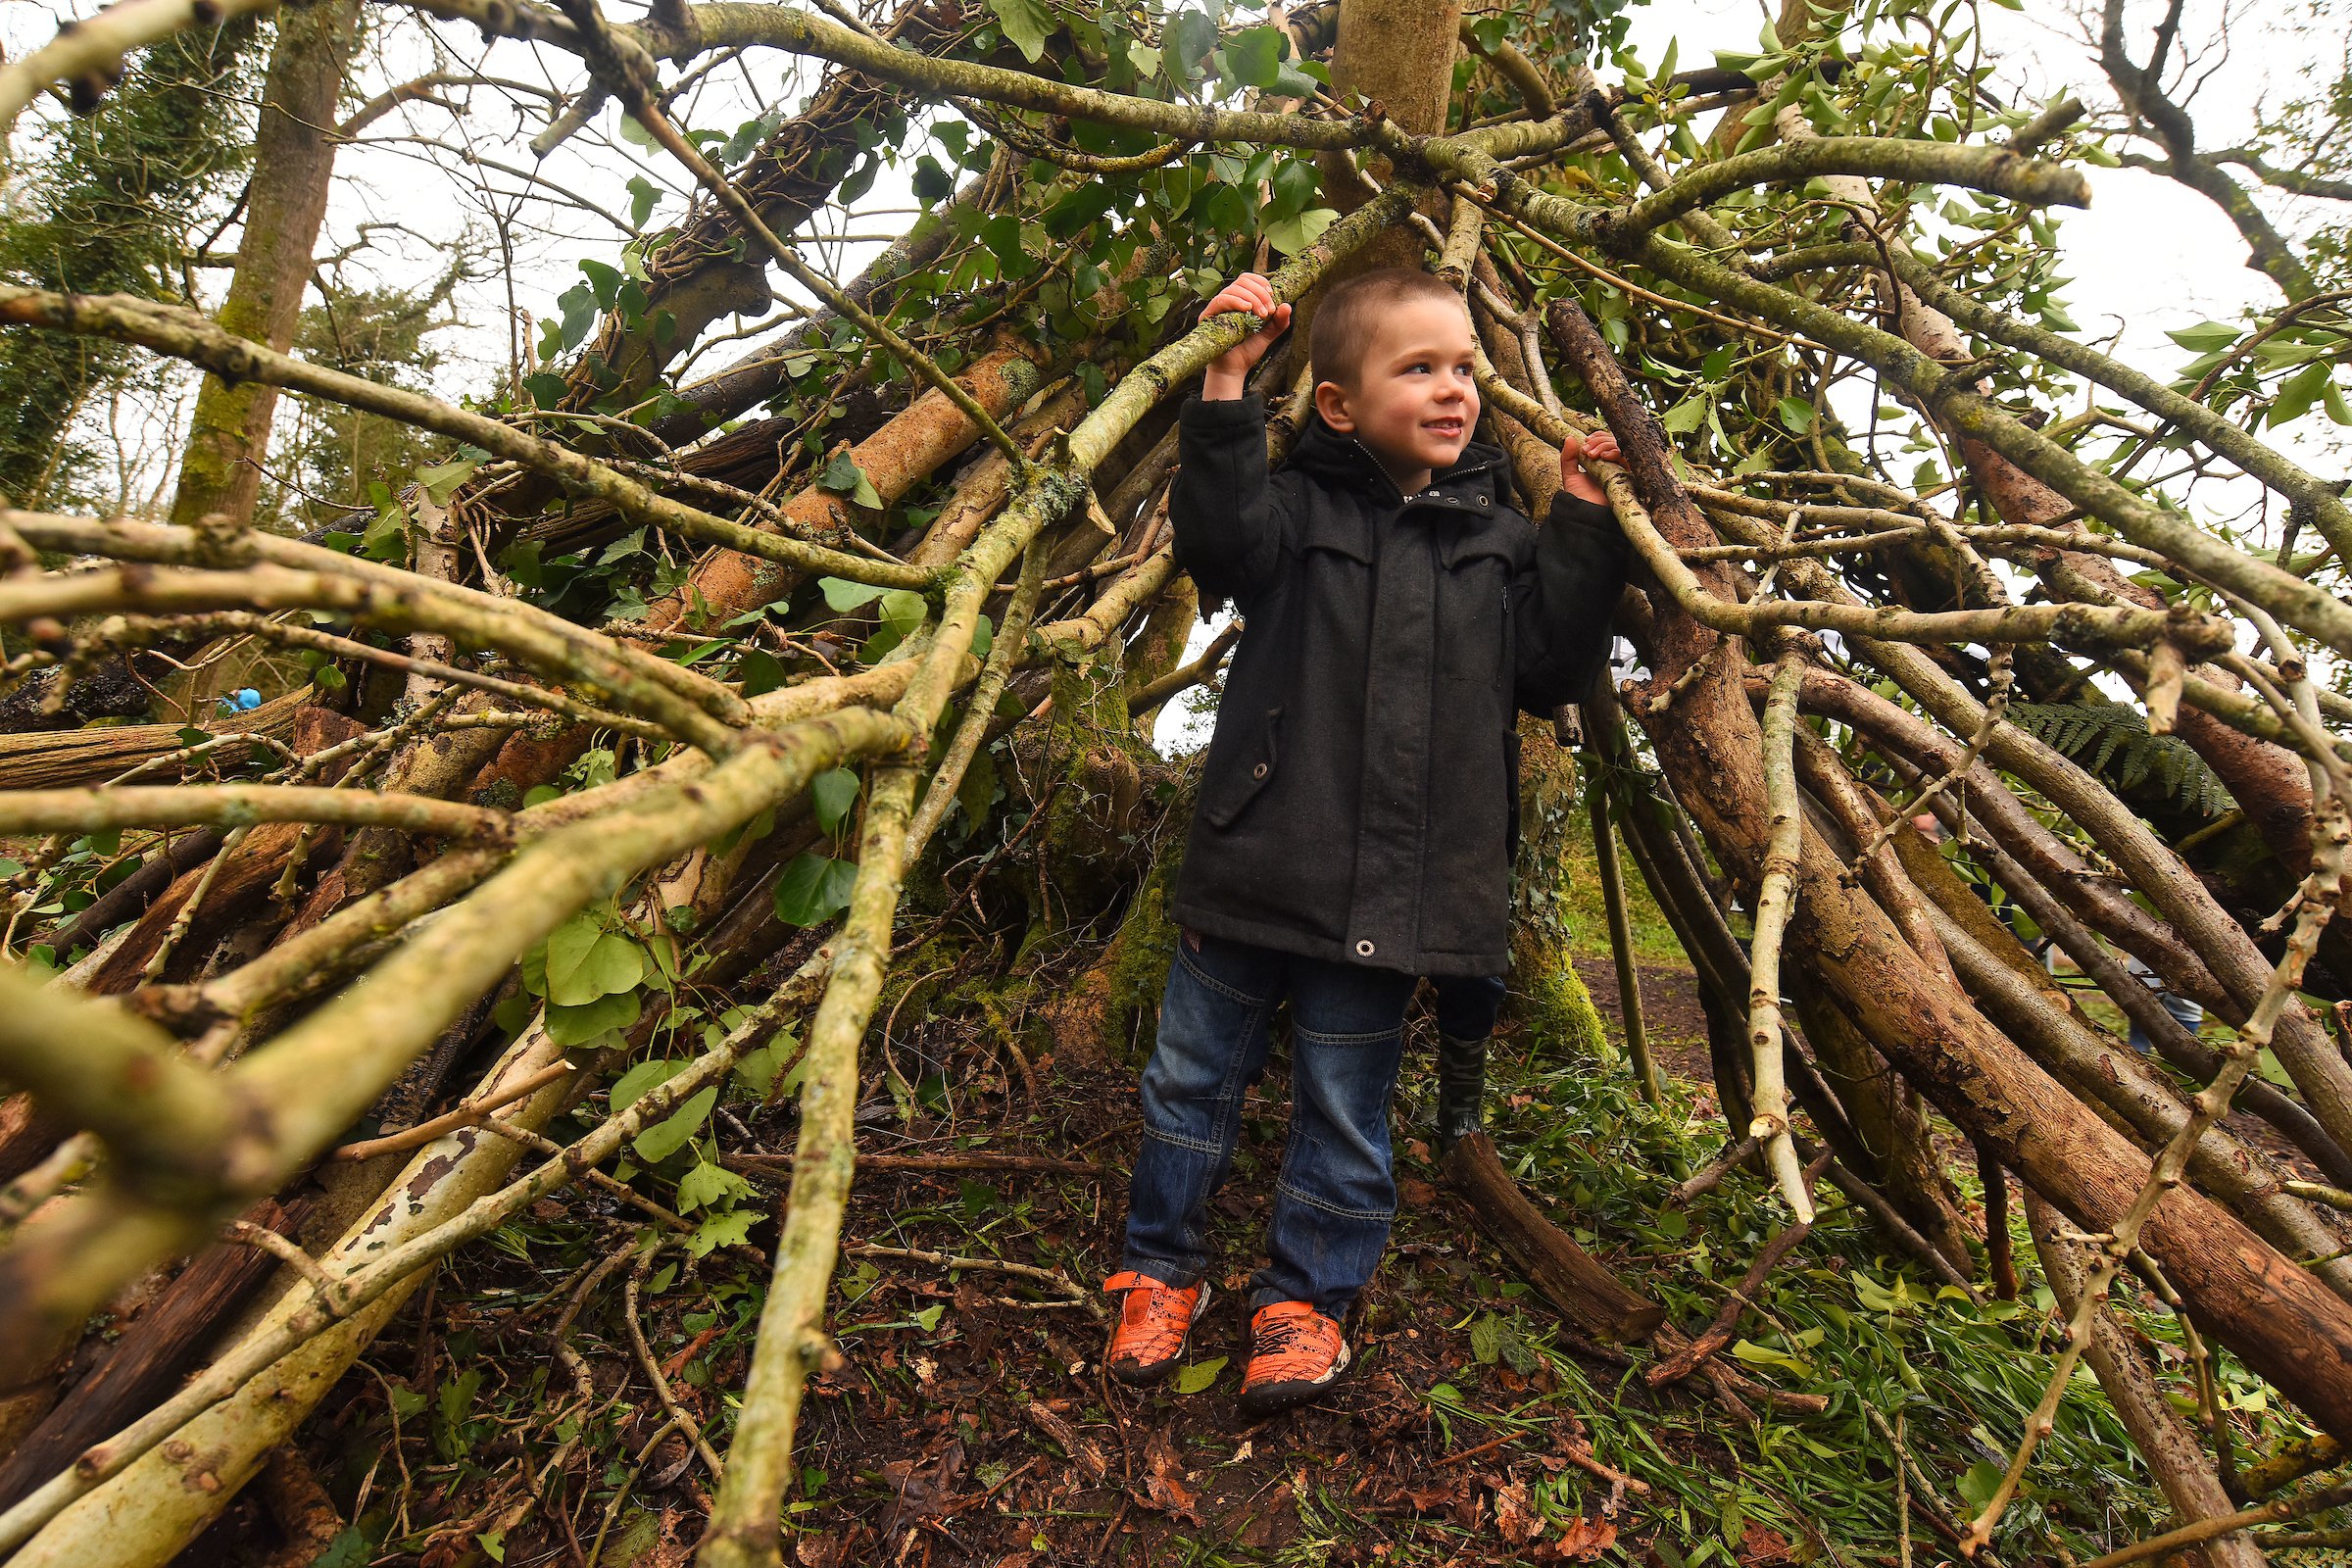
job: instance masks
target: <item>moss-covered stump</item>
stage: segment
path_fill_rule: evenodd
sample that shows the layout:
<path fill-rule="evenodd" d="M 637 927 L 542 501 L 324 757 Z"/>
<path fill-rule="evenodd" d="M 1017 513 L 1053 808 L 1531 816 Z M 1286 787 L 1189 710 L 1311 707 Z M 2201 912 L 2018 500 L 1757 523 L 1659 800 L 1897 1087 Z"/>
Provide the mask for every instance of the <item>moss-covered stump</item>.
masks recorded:
<path fill-rule="evenodd" d="M 1577 805 L 1577 769 L 1574 758 L 1558 744 L 1549 721 L 1521 717 L 1520 830 L 1512 876 L 1513 927 L 1508 1016 L 1545 1050 L 1590 1057 L 1613 1066 L 1619 1058 L 1618 1047 L 1607 1039 L 1598 1013 L 1572 961 L 1571 932 L 1563 912 L 1564 882 L 1580 816 Z"/>
<path fill-rule="evenodd" d="M 1100 958 L 1065 992 L 1045 1005 L 1044 1011 L 1057 1054 L 1072 1062 L 1102 1062 L 1118 1059 L 1134 1065 L 1147 1057 L 1155 1043 L 1156 1013 L 1168 966 L 1173 959 L 1179 932 L 1166 913 L 1183 854 L 1197 780 L 1197 766 L 1187 766 L 1158 789 L 1157 820 L 1150 836 L 1151 863 Z"/>

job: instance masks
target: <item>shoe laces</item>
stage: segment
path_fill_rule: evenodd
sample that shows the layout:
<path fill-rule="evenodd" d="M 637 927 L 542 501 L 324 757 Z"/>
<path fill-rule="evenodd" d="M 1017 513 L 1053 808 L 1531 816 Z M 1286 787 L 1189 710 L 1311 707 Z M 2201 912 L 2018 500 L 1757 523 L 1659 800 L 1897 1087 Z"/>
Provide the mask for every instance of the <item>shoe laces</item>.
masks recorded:
<path fill-rule="evenodd" d="M 1272 1312 L 1261 1324 L 1254 1326 L 1255 1351 L 1259 1356 L 1280 1358 L 1319 1348 L 1316 1343 L 1323 1338 L 1321 1315 L 1309 1307 L 1295 1311 Z"/>

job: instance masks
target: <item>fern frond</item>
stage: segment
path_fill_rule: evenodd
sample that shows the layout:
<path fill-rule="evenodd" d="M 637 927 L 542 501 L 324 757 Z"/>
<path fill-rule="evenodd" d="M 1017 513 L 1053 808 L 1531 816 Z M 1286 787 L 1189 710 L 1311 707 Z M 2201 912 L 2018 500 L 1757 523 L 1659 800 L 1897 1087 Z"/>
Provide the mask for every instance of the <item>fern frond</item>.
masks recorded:
<path fill-rule="evenodd" d="M 2102 701 L 2060 704 L 2010 703 L 2006 719 L 2098 775 L 2112 777 L 2123 790 L 2134 789 L 2152 778 L 2163 790 L 2167 801 L 2210 818 L 2235 808 L 2236 804 L 2224 783 L 2184 741 L 2176 736 L 2150 734 L 2142 712 L 2124 704 Z"/>

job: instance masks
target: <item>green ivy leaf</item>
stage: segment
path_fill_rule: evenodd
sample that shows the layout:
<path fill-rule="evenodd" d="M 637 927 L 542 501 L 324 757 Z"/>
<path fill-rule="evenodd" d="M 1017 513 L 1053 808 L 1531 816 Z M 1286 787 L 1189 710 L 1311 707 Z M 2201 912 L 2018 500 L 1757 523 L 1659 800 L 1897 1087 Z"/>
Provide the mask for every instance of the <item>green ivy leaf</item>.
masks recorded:
<path fill-rule="evenodd" d="M 1265 231 L 1268 242 L 1277 251 L 1285 255 L 1296 255 L 1314 243 L 1339 216 L 1335 210 L 1327 208 L 1313 208 L 1268 224 Z"/>
<path fill-rule="evenodd" d="M 1783 396 L 1778 401 L 1779 417 L 1784 426 L 1792 433 L 1802 435 L 1813 429 L 1815 411 L 1810 401 L 1792 396 Z"/>
<path fill-rule="evenodd" d="M 1979 1460 L 1957 1480 L 1956 1486 L 1961 1495 L 1973 1509 L 1981 1510 L 1988 1504 L 1996 1493 L 2004 1475 L 2003 1469 L 1988 1460 Z"/>
<path fill-rule="evenodd" d="M 557 1006 L 582 1006 L 613 995 L 634 991 L 644 978 L 644 953 L 634 941 L 617 933 L 605 932 L 574 961 L 560 970 L 557 954 L 551 938 L 548 971 L 548 1001 Z"/>
<path fill-rule="evenodd" d="M 1707 411 L 1703 398 L 1693 396 L 1678 404 L 1662 416 L 1661 424 L 1668 433 L 1679 435 L 1689 434 L 1704 421 Z"/>
<path fill-rule="evenodd" d="M 759 1210 L 746 1208 L 714 1212 L 706 1217 L 686 1240 L 686 1248 L 692 1257 L 701 1258 L 722 1246 L 741 1245 L 747 1242 L 751 1228 L 760 1216 Z"/>
<path fill-rule="evenodd" d="M 1173 1390 L 1177 1395 L 1188 1396 L 1200 1394 L 1210 1388 L 1228 1363 L 1228 1357 L 1219 1356 L 1208 1360 L 1193 1363 L 1181 1369 L 1173 1379 Z"/>
<path fill-rule="evenodd" d="M 835 453 L 815 481 L 819 487 L 836 494 L 853 495 L 862 486 L 870 487 L 870 481 L 847 449 Z"/>
<path fill-rule="evenodd" d="M 1019 48 L 1027 61 L 1034 64 L 1040 60 L 1046 41 L 1054 29 L 1053 17 L 1042 0 L 989 0 L 989 7 L 997 18 L 1005 37 Z"/>
<path fill-rule="evenodd" d="M 1265 25 L 1246 29 L 1226 39 L 1221 51 L 1223 79 L 1235 86 L 1264 90 L 1273 87 L 1288 44 L 1287 34 L 1277 27 Z"/>
<path fill-rule="evenodd" d="M 545 995 L 559 973 L 568 980 L 604 932 L 601 922 L 590 912 L 581 911 L 575 913 L 549 934 L 541 959 L 539 994 Z M 575 1004 L 592 998 L 572 998 Z"/>
<path fill-rule="evenodd" d="M 2326 363 L 2312 364 L 2285 381 L 2278 389 L 2267 420 L 2268 427 L 2274 428 L 2301 417 L 2317 403 L 2328 385 L 2330 368 Z"/>
<path fill-rule="evenodd" d="M 782 687 L 786 682 L 786 672 L 780 662 L 764 649 L 753 648 L 743 654 L 736 666 L 736 675 L 746 698 L 754 698 Z"/>
<path fill-rule="evenodd" d="M 2167 336 L 2180 346 L 2199 355 L 2227 348 L 2236 342 L 2241 335 L 2239 327 L 2209 320 L 2190 327 L 2168 332 Z"/>
<path fill-rule="evenodd" d="M 624 140 L 643 149 L 654 150 L 659 146 L 650 131 L 632 115 L 623 114 L 619 122 L 620 134 Z"/>
<path fill-rule="evenodd" d="M 855 770 L 843 766 L 816 776 L 811 785 L 812 808 L 820 829 L 828 835 L 833 834 L 856 802 L 860 788 L 860 779 Z"/>
<path fill-rule="evenodd" d="M 659 203 L 662 193 L 660 188 L 642 174 L 631 176 L 626 187 L 631 196 L 631 226 L 642 229 Z"/>
<path fill-rule="evenodd" d="M 856 863 L 804 853 L 789 864 L 778 881 L 773 898 L 778 918 L 797 927 L 815 926 L 849 906 L 857 871 Z"/>
<path fill-rule="evenodd" d="M 721 1199 L 751 1197 L 754 1190 L 745 1178 L 708 1160 L 699 1162 L 677 1185 L 675 1208 L 681 1214 L 717 1203 Z"/>
<path fill-rule="evenodd" d="M 758 1097 L 766 1100 L 775 1086 L 778 1072 L 798 1049 L 798 1039 L 789 1029 L 778 1033 L 768 1044 L 750 1053 L 740 1059 L 734 1069 L 735 1076 Z"/>
<path fill-rule="evenodd" d="M 954 192 L 954 177 L 930 155 L 926 154 L 917 159 L 911 177 L 911 187 L 918 200 L 926 207 L 933 205 Z"/>
<path fill-rule="evenodd" d="M 684 1060 L 656 1059 L 638 1063 L 628 1069 L 614 1084 L 610 1093 L 610 1110 L 616 1114 L 626 1109 L 647 1094 L 683 1070 L 690 1064 Z"/>
<path fill-rule="evenodd" d="M 1215 47 L 1217 28 L 1211 18 L 1198 11 L 1187 10 L 1171 21 L 1164 29 L 1162 46 L 1163 57 L 1172 68 L 1171 76 L 1178 80 L 1189 80 L 1200 74 L 1201 65 Z"/>
<path fill-rule="evenodd" d="M 669 1117 L 639 1134 L 632 1146 L 638 1156 L 649 1164 L 657 1164 L 682 1149 L 707 1119 L 717 1101 L 718 1089 L 714 1086 L 700 1090 Z"/>
<path fill-rule="evenodd" d="M 585 1045 L 614 1030 L 625 1029 L 638 1021 L 642 1011 L 640 997 L 634 990 L 603 997 L 584 1005 L 564 1006 L 550 1004 L 546 1013 L 546 1028 L 550 1039 L 567 1049 Z"/>
<path fill-rule="evenodd" d="M 973 757 L 957 788 L 956 799 L 971 829 L 976 831 L 984 822 L 1000 792 L 1000 781 L 991 751 L 982 750 Z"/>
<path fill-rule="evenodd" d="M 859 583 L 838 578 L 821 578 L 818 583 L 828 607 L 837 612 L 846 612 L 860 607 L 881 597 L 888 590 L 878 585 Z"/>

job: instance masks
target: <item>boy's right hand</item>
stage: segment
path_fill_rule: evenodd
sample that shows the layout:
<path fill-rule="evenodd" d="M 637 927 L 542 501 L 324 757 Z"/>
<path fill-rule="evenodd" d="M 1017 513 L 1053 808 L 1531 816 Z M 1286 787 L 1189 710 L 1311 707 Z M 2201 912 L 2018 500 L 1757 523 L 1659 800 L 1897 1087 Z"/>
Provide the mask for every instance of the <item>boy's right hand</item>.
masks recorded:
<path fill-rule="evenodd" d="M 1204 376 L 1203 401 L 1238 400 L 1244 393 L 1248 374 L 1265 355 L 1275 338 L 1288 328 L 1293 313 L 1292 305 L 1278 301 L 1268 279 L 1256 272 L 1245 272 L 1226 285 L 1208 304 L 1202 319 L 1232 312 L 1244 312 L 1260 318 L 1263 324 L 1247 338 L 1212 361 Z"/>

